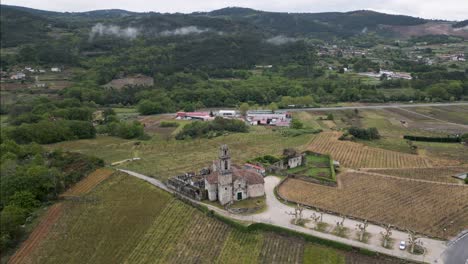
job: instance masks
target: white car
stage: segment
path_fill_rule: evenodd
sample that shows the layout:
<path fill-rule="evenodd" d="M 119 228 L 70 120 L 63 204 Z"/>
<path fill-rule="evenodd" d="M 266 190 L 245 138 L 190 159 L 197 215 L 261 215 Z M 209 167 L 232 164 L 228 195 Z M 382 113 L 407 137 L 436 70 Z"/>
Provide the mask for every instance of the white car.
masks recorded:
<path fill-rule="evenodd" d="M 401 241 L 399 245 L 399 249 L 401 250 L 405 250 L 406 248 L 406 241 Z"/>

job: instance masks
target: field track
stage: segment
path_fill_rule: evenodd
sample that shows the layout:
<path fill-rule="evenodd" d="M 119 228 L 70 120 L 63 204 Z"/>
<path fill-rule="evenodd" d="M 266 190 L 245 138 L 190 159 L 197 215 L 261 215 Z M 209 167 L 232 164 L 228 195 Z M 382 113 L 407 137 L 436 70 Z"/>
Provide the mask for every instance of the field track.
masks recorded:
<path fill-rule="evenodd" d="M 338 175 L 339 187 L 332 187 L 306 182 L 296 179 L 288 179 L 278 188 L 278 193 L 287 200 L 308 205 L 332 212 L 345 215 L 359 219 L 366 219 L 370 221 L 385 224 L 391 224 L 403 230 L 407 228 L 432 237 L 447 239 L 457 234 L 468 227 L 468 187 L 463 185 L 409 179 L 392 176 L 379 175 L 366 172 L 347 172 Z"/>
<path fill-rule="evenodd" d="M 47 236 L 50 230 L 60 217 L 63 211 L 63 203 L 56 203 L 49 208 L 47 212 L 43 217 L 38 225 L 33 231 L 30 235 L 27 240 L 22 243 L 21 246 L 9 260 L 8 264 L 16 264 L 31 263 L 35 262 L 31 258 L 32 253 L 40 244 Z"/>
<path fill-rule="evenodd" d="M 87 193 L 90 191 L 97 185 L 114 173 L 114 171 L 110 169 L 104 168 L 100 168 L 91 173 L 82 180 L 73 186 L 60 196 L 64 198 L 68 197 L 79 196 Z"/>
<path fill-rule="evenodd" d="M 363 145 L 358 143 L 347 141 L 341 141 L 337 139 L 341 136 L 341 132 L 322 132 L 308 145 L 308 150 L 324 154 L 331 154 L 334 160 L 339 161 L 342 166 L 352 168 L 426 168 L 432 166 L 431 162 L 427 159 L 419 156 L 392 151 L 369 147 Z"/>
<path fill-rule="evenodd" d="M 372 173 L 383 174 L 403 178 L 407 179 L 428 181 L 444 183 L 460 183 L 461 181 L 453 177 L 455 175 L 463 172 L 468 171 L 468 166 L 450 166 L 446 167 L 424 168 L 389 169 L 370 169 L 364 170 Z"/>

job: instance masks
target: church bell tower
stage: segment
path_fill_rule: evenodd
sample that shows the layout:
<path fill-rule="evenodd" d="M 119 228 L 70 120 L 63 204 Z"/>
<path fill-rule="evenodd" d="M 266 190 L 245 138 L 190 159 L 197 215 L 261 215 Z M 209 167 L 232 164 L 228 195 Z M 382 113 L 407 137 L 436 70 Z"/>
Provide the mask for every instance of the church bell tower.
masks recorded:
<path fill-rule="evenodd" d="M 230 153 L 229 149 L 227 145 L 224 144 L 220 146 L 218 158 L 218 199 L 222 205 L 224 205 L 232 201 L 232 179 L 231 160 Z"/>

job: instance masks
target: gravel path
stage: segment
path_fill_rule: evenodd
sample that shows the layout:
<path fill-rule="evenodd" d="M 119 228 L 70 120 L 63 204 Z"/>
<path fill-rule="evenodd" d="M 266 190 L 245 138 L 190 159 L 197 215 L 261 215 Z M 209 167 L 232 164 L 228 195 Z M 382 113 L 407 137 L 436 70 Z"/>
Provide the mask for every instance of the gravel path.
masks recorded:
<path fill-rule="evenodd" d="M 313 230 L 313 221 L 311 221 L 304 227 L 291 224 L 291 216 L 285 213 L 295 209 L 282 203 L 274 196 L 274 188 L 281 182 L 279 177 L 269 176 L 265 178 L 265 188 L 267 208 L 264 212 L 252 215 L 236 215 L 214 206 L 202 203 L 198 201 L 192 201 L 203 205 L 221 215 L 234 219 L 244 221 L 265 223 L 279 226 L 318 237 L 343 243 L 348 245 L 382 253 L 404 259 L 433 263 L 443 263 L 442 254 L 447 248 L 446 242 L 428 238 L 422 238 L 423 245 L 426 249 L 425 255 L 414 255 L 402 250 L 398 250 L 398 243 L 402 240 L 407 240 L 408 236 L 406 233 L 396 230 L 392 230 L 392 237 L 395 241 L 392 249 L 388 249 L 381 247 L 380 237 L 380 232 L 385 229 L 377 225 L 369 224 L 366 230 L 371 236 L 367 244 L 355 240 L 356 234 L 356 225 L 362 222 L 349 219 L 345 220 L 344 224 L 351 232 L 347 239 L 327 233 L 320 232 Z M 160 181 L 142 174 L 126 170 L 121 169 L 121 171 L 146 181 L 162 189 L 172 193 L 173 191 L 167 188 L 167 186 Z M 328 229 L 332 229 L 341 218 L 337 216 L 329 214 L 323 214 L 323 221 L 329 225 Z M 308 218 L 316 211 L 305 209 L 302 214 Z"/>

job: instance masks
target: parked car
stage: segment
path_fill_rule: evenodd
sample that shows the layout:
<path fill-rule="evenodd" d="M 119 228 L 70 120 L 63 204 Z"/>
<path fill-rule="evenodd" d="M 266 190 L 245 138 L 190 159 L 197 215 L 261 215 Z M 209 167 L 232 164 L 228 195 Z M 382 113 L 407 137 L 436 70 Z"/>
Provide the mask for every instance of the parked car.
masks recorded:
<path fill-rule="evenodd" d="M 406 241 L 401 241 L 399 245 L 399 249 L 401 250 L 405 250 L 406 248 Z"/>

